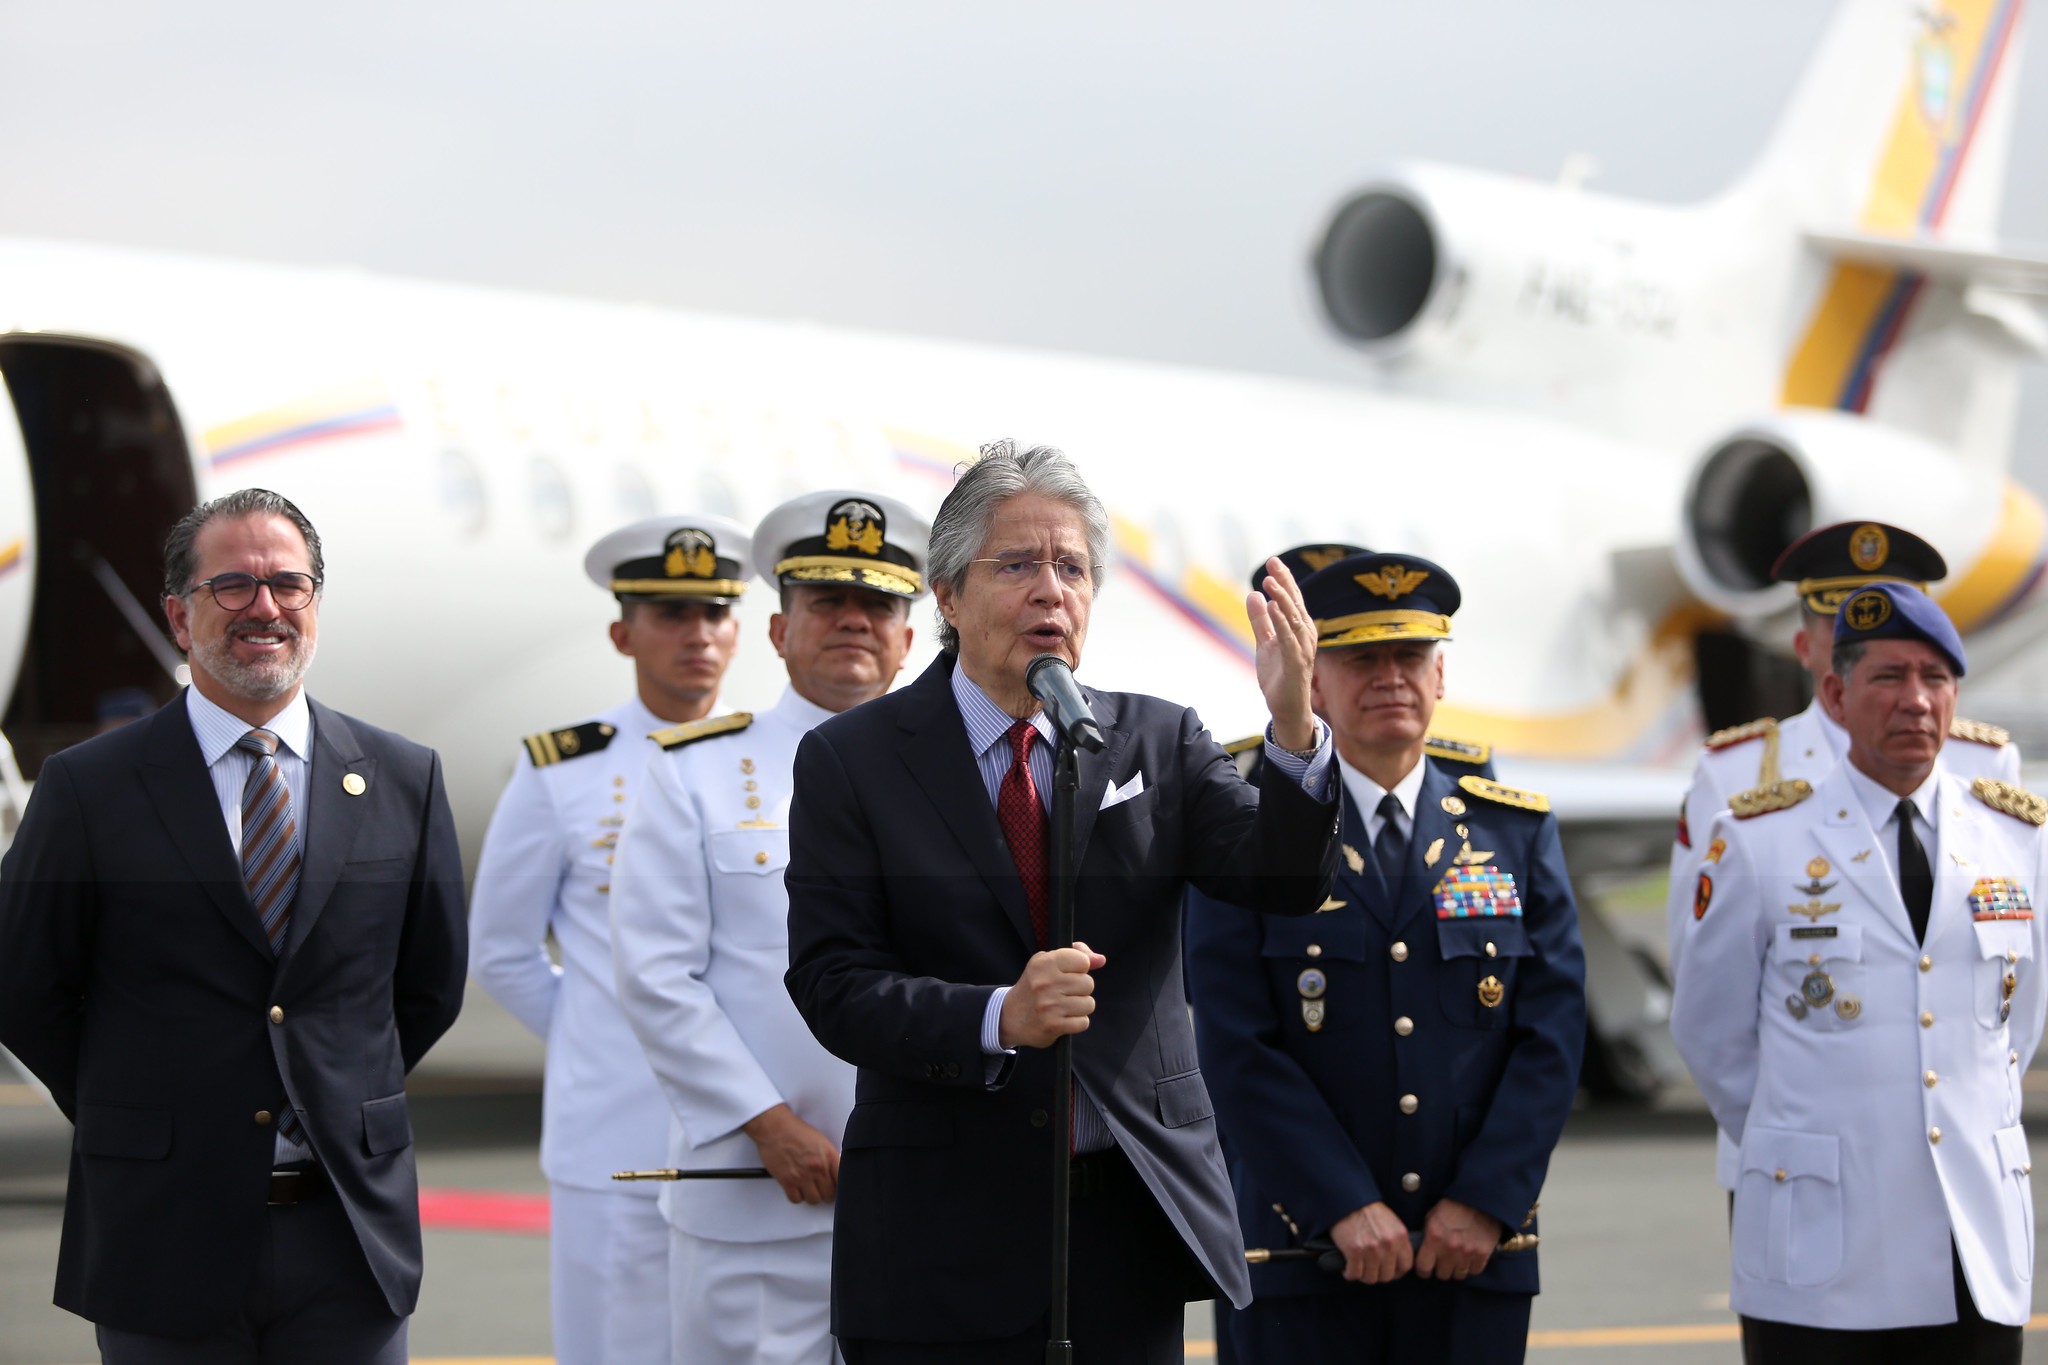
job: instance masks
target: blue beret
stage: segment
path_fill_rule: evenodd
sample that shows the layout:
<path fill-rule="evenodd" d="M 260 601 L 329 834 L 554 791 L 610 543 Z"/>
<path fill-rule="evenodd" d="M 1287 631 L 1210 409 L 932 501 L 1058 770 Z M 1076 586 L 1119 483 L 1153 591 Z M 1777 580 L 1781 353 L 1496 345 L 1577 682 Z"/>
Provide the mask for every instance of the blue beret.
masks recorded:
<path fill-rule="evenodd" d="M 1961 638 L 1947 614 L 1921 590 L 1907 583 L 1882 582 L 1869 585 L 1845 599 L 1837 614 L 1833 641 L 1836 645 L 1890 638 L 1923 640 L 1947 656 L 1959 678 L 1966 673 L 1966 657 Z"/>
<path fill-rule="evenodd" d="M 1449 640 L 1451 618 L 1461 604 L 1461 591 L 1452 576 L 1438 564 L 1409 554 L 1363 553 L 1347 557 L 1315 573 L 1303 587 L 1304 601 L 1318 630 L 1318 650 L 1399 640 Z"/>

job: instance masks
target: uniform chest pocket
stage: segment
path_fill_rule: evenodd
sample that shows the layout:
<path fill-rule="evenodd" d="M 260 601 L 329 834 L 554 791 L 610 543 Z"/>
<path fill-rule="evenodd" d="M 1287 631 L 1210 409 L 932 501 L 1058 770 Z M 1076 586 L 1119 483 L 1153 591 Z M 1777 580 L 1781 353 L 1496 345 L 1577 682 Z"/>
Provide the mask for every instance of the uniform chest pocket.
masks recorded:
<path fill-rule="evenodd" d="M 1863 1014 L 1865 977 L 1863 927 L 1855 924 L 1820 925 L 1778 924 L 1771 948 L 1770 981 L 1780 1007 L 1802 1026 L 1830 1031 L 1857 1027 Z"/>
<path fill-rule="evenodd" d="M 1261 959 L 1283 1031 L 1289 1038 L 1324 1037 L 1358 1026 L 1365 1018 L 1366 1003 L 1363 966 L 1367 953 L 1367 924 L 1362 908 L 1353 905 L 1298 918 L 1267 918 L 1262 921 Z M 1251 913 L 1213 906 L 1210 912 Z"/>
<path fill-rule="evenodd" d="M 710 835 L 707 841 L 712 870 L 719 875 L 740 875 L 773 876 L 779 880 L 789 860 L 788 830 L 784 827 L 724 830 Z"/>
<path fill-rule="evenodd" d="M 787 829 L 782 827 L 736 829 L 712 833 L 706 841 L 715 910 L 714 938 L 736 948 L 772 950 L 787 948 L 787 903 L 782 880 L 789 858 Z"/>
<path fill-rule="evenodd" d="M 1996 920 L 1973 923 L 1980 959 L 1975 968 L 1974 994 L 1976 1014 L 1982 1027 L 1995 1030 L 2005 1028 L 2010 1018 L 2013 999 L 2025 974 L 2038 968 L 2033 961 L 2031 920 Z"/>
<path fill-rule="evenodd" d="M 1478 916 L 1437 919 L 1437 946 L 1442 962 L 1440 977 L 1441 1006 L 1449 1023 L 1461 1027 L 1499 1029 L 1507 1027 L 1512 1017 L 1517 962 L 1534 954 L 1521 916 Z"/>

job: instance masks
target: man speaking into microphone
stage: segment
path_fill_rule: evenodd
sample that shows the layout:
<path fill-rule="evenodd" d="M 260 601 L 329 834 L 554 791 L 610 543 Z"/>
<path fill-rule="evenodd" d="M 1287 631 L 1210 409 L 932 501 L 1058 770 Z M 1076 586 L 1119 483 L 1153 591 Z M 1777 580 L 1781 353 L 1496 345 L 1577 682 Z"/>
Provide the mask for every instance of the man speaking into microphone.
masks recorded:
<path fill-rule="evenodd" d="M 1192 711 L 1152 697 L 1079 689 L 1059 702 L 1066 669 L 1078 668 L 1108 549 L 1108 516 L 1062 451 L 992 443 L 949 493 L 933 525 L 926 568 L 939 606 L 941 655 L 911 686 L 828 721 L 807 735 L 796 755 L 789 869 L 790 995 L 821 1044 L 858 1068 L 856 1102 L 844 1133 L 833 1259 L 832 1324 L 849 1365 L 1042 1361 L 1048 1329 L 1053 1143 L 1070 1151 L 1072 1330 L 1076 1363 L 1180 1361 L 1183 1303 L 1223 1294 L 1241 1306 L 1250 1296 L 1231 1194 L 1197 1057 L 1181 978 L 1180 905 L 1185 885 L 1260 913 L 1308 914 L 1322 904 L 1335 873 L 1335 788 L 1330 741 L 1309 705 L 1316 630 L 1284 565 L 1246 603 L 1270 719 L 1261 785 L 1249 786 Z M 1050 801 L 1057 730 L 1031 685 L 1054 698 L 1069 736 L 1087 715 L 1106 743 L 1077 757 L 1075 943 L 1051 943 Z M 1053 1042 L 1074 1035 L 1071 1133 L 1052 1132 Z"/>

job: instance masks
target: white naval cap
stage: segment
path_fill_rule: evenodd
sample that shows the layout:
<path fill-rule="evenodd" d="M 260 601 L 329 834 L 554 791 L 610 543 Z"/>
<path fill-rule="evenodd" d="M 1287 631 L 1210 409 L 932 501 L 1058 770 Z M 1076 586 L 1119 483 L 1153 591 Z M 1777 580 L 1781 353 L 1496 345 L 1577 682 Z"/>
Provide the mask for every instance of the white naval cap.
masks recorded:
<path fill-rule="evenodd" d="M 924 572 L 930 529 L 929 520 L 895 498 L 851 490 L 828 490 L 798 496 L 769 511 L 755 530 L 752 543 L 760 547 L 761 576 L 768 582 L 783 585 L 846 583 L 905 598 L 919 598 L 926 592 Z"/>
<path fill-rule="evenodd" d="M 598 540 L 586 554 L 584 565 L 587 577 L 622 601 L 682 599 L 728 604 L 739 600 L 753 571 L 750 555 L 751 539 L 743 528 L 727 518 L 708 514 L 678 513 L 639 521 L 615 530 Z"/>

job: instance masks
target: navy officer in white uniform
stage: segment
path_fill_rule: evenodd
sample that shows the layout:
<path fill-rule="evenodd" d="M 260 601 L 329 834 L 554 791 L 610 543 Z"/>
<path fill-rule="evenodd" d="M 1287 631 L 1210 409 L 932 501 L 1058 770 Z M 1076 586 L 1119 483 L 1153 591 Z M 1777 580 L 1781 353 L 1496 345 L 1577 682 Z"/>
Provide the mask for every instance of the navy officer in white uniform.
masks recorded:
<path fill-rule="evenodd" d="M 2018 1362 L 2030 1309 L 2034 1227 L 2028 1144 L 2019 1120 L 2022 1078 L 2043 1026 L 2043 929 L 2031 903 L 2048 877 L 2048 802 L 1999 779 L 1958 777 L 1941 762 L 1966 657 L 1952 622 L 1916 587 L 1883 581 L 1851 593 L 1841 605 L 1824 701 L 1848 731 L 1847 759 L 1814 783 L 1794 779 L 1736 795 L 1707 831 L 1676 988 L 1672 1033 L 1718 1122 L 1740 1148 L 1733 1214 L 1732 1305 L 1741 1317 L 1749 1362 Z"/>
<path fill-rule="evenodd" d="M 653 747 L 650 732 L 717 712 L 721 683 L 737 646 L 739 622 L 733 612 L 750 576 L 749 535 L 733 522 L 704 514 L 680 514 L 637 522 L 606 535 L 586 554 L 586 573 L 621 604 L 609 631 L 613 648 L 633 661 L 635 688 L 620 704 L 583 722 L 528 737 L 487 832 L 472 899 L 471 970 L 484 989 L 547 1043 L 541 1163 L 551 1191 L 551 1293 L 555 1356 L 562 1365 L 626 1365 L 669 1361 L 667 1234 L 652 1186 L 615 1184 L 612 1171 L 657 1165 L 667 1147 L 668 1107 L 615 999 L 608 915 L 613 849 Z M 543 942 L 551 931 L 560 949 L 561 965 L 553 965 Z"/>
<path fill-rule="evenodd" d="M 909 605 L 923 594 L 928 522 L 905 505 L 874 494 L 840 491 L 805 495 L 772 510 L 753 534 L 763 577 L 778 587 L 781 610 L 769 619 L 770 640 L 786 666 L 790 683 L 773 708 L 757 716 L 740 713 L 663 731 L 619 850 L 610 906 L 620 999 L 674 1111 L 669 1166 L 687 1169 L 766 1167 L 773 1180 L 691 1179 L 665 1187 L 675 1360 L 693 1365 L 829 1365 L 836 1358 L 829 1322 L 830 1257 L 840 1144 L 854 1092 L 854 1068 L 825 1051 L 807 1029 L 782 984 L 788 961 L 786 869 L 792 768 L 797 745 L 815 725 L 889 690 L 912 642 Z"/>

